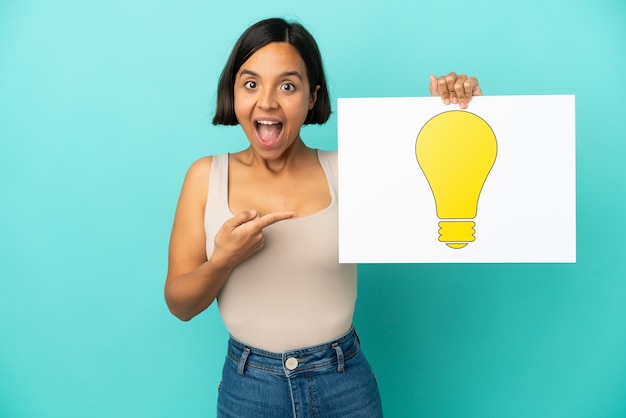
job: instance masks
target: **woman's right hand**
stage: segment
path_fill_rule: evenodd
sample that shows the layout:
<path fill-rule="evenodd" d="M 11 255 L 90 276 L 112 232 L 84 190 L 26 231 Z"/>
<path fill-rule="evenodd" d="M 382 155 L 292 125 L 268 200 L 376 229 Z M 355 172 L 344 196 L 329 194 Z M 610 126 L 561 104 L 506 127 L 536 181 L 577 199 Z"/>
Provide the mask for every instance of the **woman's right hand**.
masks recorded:
<path fill-rule="evenodd" d="M 214 238 L 215 248 L 207 260 L 204 223 L 205 209 L 212 161 L 212 157 L 205 157 L 192 164 L 185 178 L 177 207 L 171 234 L 168 262 L 168 269 L 165 286 L 165 298 L 171 312 L 182 320 L 189 320 L 209 306 L 217 296 L 235 266 L 261 249 L 264 243 L 263 229 L 271 224 L 296 216 L 295 212 L 279 212 L 266 214 L 262 216 L 256 211 L 243 211 L 224 223 Z"/>
<path fill-rule="evenodd" d="M 264 244 L 263 229 L 274 223 L 297 216 L 295 212 L 281 212 L 269 213 L 262 216 L 255 210 L 241 212 L 224 223 L 216 235 L 214 241 L 215 245 L 211 255 L 207 260 L 206 247 L 206 238 L 204 226 L 205 207 L 212 161 L 212 157 L 205 157 L 195 162 L 188 171 L 180 194 L 171 235 L 168 262 L 168 271 L 165 286 L 165 298 L 171 313 L 183 320 L 189 320 L 209 306 L 217 296 L 220 290 L 229 277 L 234 267 L 261 249 Z"/>
<path fill-rule="evenodd" d="M 207 308 L 217 296 L 235 266 L 263 248 L 263 229 L 277 222 L 297 216 L 295 212 L 281 212 L 269 213 L 262 216 L 255 210 L 241 212 L 224 223 L 214 238 L 215 245 L 211 255 L 207 260 L 206 247 L 206 236 L 204 230 L 204 214 L 212 162 L 212 157 L 204 157 L 192 164 L 185 178 L 176 209 L 170 242 L 167 277 L 165 281 L 165 299 L 171 312 L 180 319 L 187 321 Z"/>
<path fill-rule="evenodd" d="M 217 233 L 214 242 L 214 250 L 211 258 L 217 265 L 227 269 L 231 269 L 263 248 L 264 244 L 263 229 L 277 222 L 292 218 L 296 216 L 296 212 L 290 211 L 269 213 L 262 216 L 255 210 L 242 211 L 232 218 L 226 221 Z"/>

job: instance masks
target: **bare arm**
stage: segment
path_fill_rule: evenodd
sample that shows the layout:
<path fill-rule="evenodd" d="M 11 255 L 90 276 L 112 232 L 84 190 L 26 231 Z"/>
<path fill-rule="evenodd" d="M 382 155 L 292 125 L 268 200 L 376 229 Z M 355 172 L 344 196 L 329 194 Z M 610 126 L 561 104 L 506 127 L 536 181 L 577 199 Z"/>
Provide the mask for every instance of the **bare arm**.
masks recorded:
<path fill-rule="evenodd" d="M 177 207 L 170 242 L 168 272 L 165 285 L 165 298 L 170 311 L 181 320 L 189 320 L 207 308 L 213 302 L 235 266 L 252 255 L 263 247 L 263 238 L 262 229 L 278 221 L 295 217 L 295 212 L 272 213 L 261 216 L 254 210 L 245 211 L 226 221 L 216 235 L 214 250 L 207 260 L 206 253 L 206 239 L 204 231 L 204 211 L 206 202 L 211 161 L 210 156 L 197 161 L 190 167 L 184 182 Z"/>

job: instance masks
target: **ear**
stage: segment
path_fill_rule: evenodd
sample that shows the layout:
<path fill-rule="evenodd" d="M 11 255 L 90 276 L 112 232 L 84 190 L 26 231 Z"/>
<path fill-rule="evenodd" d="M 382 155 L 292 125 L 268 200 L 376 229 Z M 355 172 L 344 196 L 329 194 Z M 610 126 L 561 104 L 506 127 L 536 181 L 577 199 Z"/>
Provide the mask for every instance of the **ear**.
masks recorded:
<path fill-rule="evenodd" d="M 309 100 L 309 104 L 308 108 L 309 110 L 313 109 L 314 106 L 317 100 L 317 94 L 320 89 L 320 85 L 316 85 L 315 89 L 310 95 Z"/>

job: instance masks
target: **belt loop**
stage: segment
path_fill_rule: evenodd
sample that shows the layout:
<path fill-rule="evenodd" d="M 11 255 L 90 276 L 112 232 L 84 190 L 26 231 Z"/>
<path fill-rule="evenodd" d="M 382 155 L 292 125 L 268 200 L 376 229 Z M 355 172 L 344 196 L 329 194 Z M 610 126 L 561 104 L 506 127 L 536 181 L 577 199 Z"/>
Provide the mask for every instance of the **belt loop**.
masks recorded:
<path fill-rule="evenodd" d="M 250 353 L 250 349 L 246 347 L 243 351 L 239 361 L 238 368 L 238 374 L 242 376 L 244 376 L 244 370 L 247 359 Z"/>
<path fill-rule="evenodd" d="M 338 369 L 337 367 L 338 372 L 344 372 L 344 354 L 342 349 L 337 342 L 336 342 L 332 344 L 332 346 L 336 352 L 338 363 Z"/>

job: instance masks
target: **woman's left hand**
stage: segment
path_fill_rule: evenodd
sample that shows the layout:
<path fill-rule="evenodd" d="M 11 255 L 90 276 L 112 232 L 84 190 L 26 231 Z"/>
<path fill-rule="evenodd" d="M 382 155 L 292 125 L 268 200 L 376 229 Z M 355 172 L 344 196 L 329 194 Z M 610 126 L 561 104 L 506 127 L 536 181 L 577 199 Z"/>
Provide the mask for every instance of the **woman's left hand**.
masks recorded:
<path fill-rule="evenodd" d="M 448 75 L 437 77 L 433 75 L 430 76 L 430 90 L 431 96 L 440 96 L 446 105 L 451 103 L 455 104 L 459 104 L 460 108 L 465 109 L 473 96 L 481 96 L 482 92 L 476 77 L 468 76 L 464 74 L 458 75 L 451 71 Z"/>

